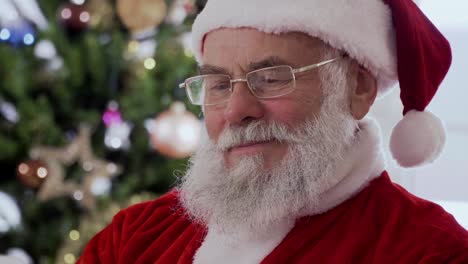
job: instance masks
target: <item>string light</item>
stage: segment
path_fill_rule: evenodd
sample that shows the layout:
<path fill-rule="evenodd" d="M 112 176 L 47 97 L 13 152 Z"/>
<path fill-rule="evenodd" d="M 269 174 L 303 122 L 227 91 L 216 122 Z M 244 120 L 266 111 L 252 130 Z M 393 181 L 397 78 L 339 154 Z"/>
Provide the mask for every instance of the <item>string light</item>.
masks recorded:
<path fill-rule="evenodd" d="M 48 174 L 48 170 L 45 168 L 43 167 L 41 167 L 37 169 L 37 174 L 39 178 L 46 178 Z"/>
<path fill-rule="evenodd" d="M 69 236 L 71 240 L 76 241 L 80 239 L 80 233 L 76 230 L 71 230 L 69 234 Z"/>
<path fill-rule="evenodd" d="M 128 47 L 128 51 L 131 53 L 135 53 L 137 52 L 139 48 L 139 44 L 138 41 L 133 40 L 129 42 Z"/>
<path fill-rule="evenodd" d="M 6 119 L 10 122 L 12 123 L 16 123 L 18 122 L 20 118 L 15 106 L 11 103 L 4 101 L 0 98 L 0 112 L 3 116 Z"/>
<path fill-rule="evenodd" d="M 18 166 L 18 170 L 21 174 L 25 174 L 28 173 L 29 169 L 30 169 L 28 165 L 26 163 L 22 163 Z"/>
<path fill-rule="evenodd" d="M 106 169 L 109 173 L 113 173 L 112 174 L 117 172 L 118 170 L 118 169 L 117 165 L 113 163 L 109 163 L 106 167 Z"/>
<path fill-rule="evenodd" d="M 5 28 L 3 28 L 0 32 L 0 40 L 6 41 L 7 40 L 11 37 L 11 34 L 9 30 Z"/>
<path fill-rule="evenodd" d="M 34 53 L 36 57 L 43 59 L 50 60 L 56 57 L 57 56 L 57 52 L 55 47 L 53 43 L 49 40 L 40 40 L 36 45 L 34 49 Z"/>
<path fill-rule="evenodd" d="M 61 12 L 61 16 L 63 19 L 67 19 L 71 18 L 72 14 L 71 10 L 68 8 L 64 8 Z"/>
<path fill-rule="evenodd" d="M 87 11 L 83 12 L 82 12 L 79 17 L 80 21 L 86 23 L 87 21 L 88 23 L 90 19 L 90 15 L 89 12 L 85 12 Z"/>
<path fill-rule="evenodd" d="M 105 177 L 97 176 L 93 181 L 91 184 L 90 190 L 93 195 L 100 196 L 108 194 L 110 192 L 111 186 L 112 185 L 110 179 Z"/>
<path fill-rule="evenodd" d="M 65 263 L 70 264 L 72 264 L 76 262 L 76 259 L 74 255 L 70 253 L 68 253 L 64 255 L 64 259 Z"/>
<path fill-rule="evenodd" d="M 73 194 L 73 198 L 78 201 L 81 201 L 83 199 L 83 195 L 84 196 L 82 191 L 75 191 Z"/>
<path fill-rule="evenodd" d="M 25 45 L 32 45 L 34 43 L 35 39 L 33 35 L 29 33 L 28 33 L 24 35 L 23 40 L 23 41 Z"/>
<path fill-rule="evenodd" d="M 71 0 L 71 2 L 77 5 L 83 5 L 85 1 L 86 0 Z"/>
<path fill-rule="evenodd" d="M 92 171 L 94 167 L 93 163 L 89 161 L 85 161 L 82 166 L 83 170 L 86 170 L 84 171 L 88 172 Z"/>
<path fill-rule="evenodd" d="M 156 61 L 152 58 L 147 58 L 146 60 L 145 58 L 144 64 L 145 68 L 149 70 L 150 70 L 154 69 L 156 65 Z"/>

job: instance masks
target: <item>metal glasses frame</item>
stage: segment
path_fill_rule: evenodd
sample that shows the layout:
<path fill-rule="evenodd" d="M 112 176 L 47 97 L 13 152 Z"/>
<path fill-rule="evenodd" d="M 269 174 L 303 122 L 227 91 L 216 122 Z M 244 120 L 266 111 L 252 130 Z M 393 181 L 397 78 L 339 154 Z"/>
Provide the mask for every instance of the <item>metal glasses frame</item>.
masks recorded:
<path fill-rule="evenodd" d="M 338 57 L 310 65 L 295 69 L 288 65 L 281 65 L 264 68 L 255 70 L 247 73 L 245 78 L 231 79 L 231 75 L 220 74 L 216 74 L 200 75 L 188 78 L 184 82 L 179 84 L 179 88 L 188 89 L 187 83 L 191 80 L 197 78 L 208 76 L 227 76 L 230 80 L 230 91 L 232 94 L 234 83 L 243 82 L 247 83 L 247 85 L 251 93 L 256 97 L 262 99 L 274 98 L 283 96 L 292 92 L 295 88 L 296 74 L 311 70 L 325 65 L 336 61 L 340 59 L 346 57 L 343 55 Z M 272 69 L 279 67 L 289 67 L 292 73 L 293 77 L 294 86 L 292 90 L 286 93 L 274 96 L 262 97 L 255 94 L 254 88 L 250 86 L 250 84 L 247 80 L 249 75 L 257 72 Z M 197 105 L 215 105 L 223 103 L 229 100 L 230 99 L 220 102 L 212 104 L 195 104 Z M 193 105 L 194 101 L 189 92 L 186 91 L 189 98 Z"/>

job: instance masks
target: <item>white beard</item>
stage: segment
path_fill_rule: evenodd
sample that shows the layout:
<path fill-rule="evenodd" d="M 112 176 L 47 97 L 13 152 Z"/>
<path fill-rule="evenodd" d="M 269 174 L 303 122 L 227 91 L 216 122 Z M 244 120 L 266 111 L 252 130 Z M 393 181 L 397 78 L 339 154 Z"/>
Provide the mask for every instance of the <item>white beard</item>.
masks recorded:
<path fill-rule="evenodd" d="M 354 141 L 354 135 L 357 129 L 357 121 L 341 106 L 345 104 L 345 96 L 343 91 L 342 94 L 335 93 L 325 97 L 319 117 L 305 122 L 297 128 L 292 129 L 283 124 L 255 121 L 243 127 L 229 127 L 220 135 L 217 145 L 209 139 L 205 130 L 200 147 L 191 160 L 189 169 L 179 184 L 181 202 L 193 221 L 216 228 L 223 233 L 234 236 L 241 230 L 255 236 L 262 234 L 280 221 L 293 221 L 317 207 L 319 196 L 336 184 L 335 170 Z M 273 139 L 289 144 L 287 152 L 281 163 L 269 170 L 265 169 L 262 155 L 242 157 L 227 169 L 222 152 L 231 146 L 255 140 L 268 140 Z"/>

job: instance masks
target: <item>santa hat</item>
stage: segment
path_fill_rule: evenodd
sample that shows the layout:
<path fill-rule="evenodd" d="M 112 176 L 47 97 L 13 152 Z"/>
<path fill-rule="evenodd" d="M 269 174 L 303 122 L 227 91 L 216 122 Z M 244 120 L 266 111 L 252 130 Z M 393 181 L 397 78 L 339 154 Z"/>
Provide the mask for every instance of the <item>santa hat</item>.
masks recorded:
<path fill-rule="evenodd" d="M 209 0 L 204 9 L 195 20 L 192 31 L 193 49 L 197 61 L 202 64 L 203 44 L 207 33 L 220 28 L 236 28 L 245 27 L 254 28 L 266 33 L 302 32 L 320 39 L 337 49 L 342 50 L 369 70 L 377 80 L 379 95 L 382 95 L 398 81 L 400 85 L 401 99 L 404 107 L 403 118 L 394 128 L 391 136 L 390 147 L 393 156 L 401 166 L 411 167 L 429 163 L 436 159 L 442 151 L 445 140 L 445 132 L 441 121 L 434 115 L 424 110 L 435 94 L 451 63 L 451 50 L 448 42 L 416 5 L 412 0 L 250 0 Z"/>

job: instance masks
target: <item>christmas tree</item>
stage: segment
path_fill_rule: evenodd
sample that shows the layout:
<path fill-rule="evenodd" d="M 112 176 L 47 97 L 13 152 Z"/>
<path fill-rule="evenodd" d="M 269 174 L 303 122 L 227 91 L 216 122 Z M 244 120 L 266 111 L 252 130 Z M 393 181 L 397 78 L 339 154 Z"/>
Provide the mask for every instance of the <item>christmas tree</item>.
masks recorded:
<path fill-rule="evenodd" d="M 201 10 L 205 1 L 183 0 L 166 1 L 162 0 L 76 0 L 71 2 L 64 0 L 1 0 L 0 23 L 0 158 L 0 255 L 18 256 L 25 263 L 74 263 L 88 240 L 108 223 L 117 211 L 132 204 L 154 198 L 172 188 L 177 179 L 177 172 L 185 170 L 186 158 L 195 147 L 200 123 L 196 116 L 201 110 L 187 103 L 184 91 L 177 85 L 196 71 L 196 63 L 188 46 L 190 30 L 195 14 Z"/>

